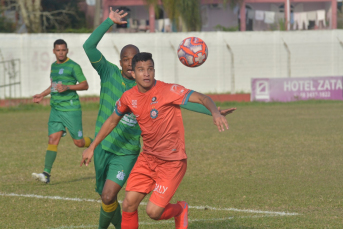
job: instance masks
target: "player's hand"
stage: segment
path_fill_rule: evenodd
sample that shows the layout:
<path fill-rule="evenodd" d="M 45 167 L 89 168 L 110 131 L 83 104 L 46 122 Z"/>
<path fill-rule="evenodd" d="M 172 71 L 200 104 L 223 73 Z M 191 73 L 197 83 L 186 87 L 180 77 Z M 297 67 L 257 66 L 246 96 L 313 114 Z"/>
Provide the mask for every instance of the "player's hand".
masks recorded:
<path fill-rule="evenodd" d="M 80 166 L 81 167 L 84 163 L 87 167 L 91 161 L 92 158 L 94 154 L 94 150 L 90 149 L 91 148 L 86 148 L 83 153 L 82 156 L 82 160 Z"/>
<path fill-rule="evenodd" d="M 69 90 L 69 86 L 68 85 L 58 84 L 57 83 L 56 90 L 60 93 L 65 92 L 65 91 Z"/>
<path fill-rule="evenodd" d="M 217 127 L 219 131 L 220 132 L 221 132 L 225 130 L 224 128 L 229 129 L 229 128 L 226 118 L 222 115 L 218 113 L 219 114 L 214 114 L 212 115 L 214 123 Z"/>
<path fill-rule="evenodd" d="M 235 108 L 231 108 L 223 110 L 220 109 L 220 107 L 218 107 L 218 111 L 219 111 L 221 115 L 225 117 L 226 115 L 230 114 L 237 109 Z"/>
<path fill-rule="evenodd" d="M 128 15 L 127 11 L 125 14 L 123 10 L 119 11 L 118 9 L 115 11 L 112 10 L 112 7 L 110 7 L 110 11 L 109 18 L 116 24 L 123 25 L 121 24 L 125 24 L 128 22 L 124 20 L 121 19 Z"/>
<path fill-rule="evenodd" d="M 33 96 L 33 102 L 35 103 L 39 103 L 43 98 L 43 96 L 39 94 L 37 94 Z"/>

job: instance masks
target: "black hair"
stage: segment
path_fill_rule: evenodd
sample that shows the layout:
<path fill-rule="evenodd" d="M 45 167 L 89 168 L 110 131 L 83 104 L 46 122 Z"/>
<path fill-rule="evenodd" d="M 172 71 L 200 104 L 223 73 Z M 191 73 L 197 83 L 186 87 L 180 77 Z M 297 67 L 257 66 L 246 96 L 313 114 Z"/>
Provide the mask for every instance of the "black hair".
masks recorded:
<path fill-rule="evenodd" d="M 60 45 L 65 44 L 65 45 L 67 49 L 67 44 L 63 39 L 59 39 L 55 41 L 54 44 L 54 49 L 56 45 Z"/>
<path fill-rule="evenodd" d="M 154 62 L 152 58 L 152 54 L 150 53 L 144 52 L 140 52 L 142 53 L 138 53 L 133 57 L 132 62 L 132 69 L 135 70 L 136 63 L 140 61 L 144 61 L 145 62 L 149 60 L 151 60 L 153 63 L 154 66 Z"/>
<path fill-rule="evenodd" d="M 130 44 L 125 46 L 121 49 L 120 56 L 120 57 L 122 60 L 125 50 L 129 48 L 133 48 L 136 49 L 137 53 L 139 53 L 140 52 L 137 46 Z"/>

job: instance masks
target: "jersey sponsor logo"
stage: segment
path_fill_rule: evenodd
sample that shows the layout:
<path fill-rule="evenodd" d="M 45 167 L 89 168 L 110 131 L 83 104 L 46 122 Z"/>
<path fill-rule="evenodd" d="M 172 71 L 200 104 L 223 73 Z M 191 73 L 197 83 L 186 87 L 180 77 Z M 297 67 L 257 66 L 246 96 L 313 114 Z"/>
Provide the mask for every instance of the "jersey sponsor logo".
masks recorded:
<path fill-rule="evenodd" d="M 121 102 L 119 98 L 116 102 L 116 105 L 119 109 L 121 106 Z"/>
<path fill-rule="evenodd" d="M 125 173 L 122 171 L 118 171 L 116 178 L 119 180 L 124 180 L 125 176 Z"/>
<path fill-rule="evenodd" d="M 172 85 L 170 90 L 175 93 L 179 95 L 183 94 L 185 90 L 183 89 L 185 88 L 178 86 L 180 85 L 173 84 L 175 85 Z"/>
<path fill-rule="evenodd" d="M 158 114 L 158 111 L 156 109 L 152 109 L 150 113 L 151 118 L 153 119 L 157 118 Z"/>
<path fill-rule="evenodd" d="M 132 106 L 135 108 L 137 108 L 137 100 L 132 100 Z"/>
<path fill-rule="evenodd" d="M 120 121 L 120 122 L 124 124 L 132 127 L 136 125 L 137 123 L 136 116 L 132 113 L 128 114 L 125 114 Z"/>
<path fill-rule="evenodd" d="M 63 75 L 64 70 L 62 67 L 59 71 L 60 76 L 62 73 Z"/>
<path fill-rule="evenodd" d="M 154 97 L 152 99 L 151 105 L 154 104 L 158 103 L 157 99 L 158 98 Z"/>
<path fill-rule="evenodd" d="M 78 133 L 78 137 L 82 137 L 83 134 L 81 130 L 79 130 Z"/>
<path fill-rule="evenodd" d="M 154 190 L 154 192 L 156 192 L 160 194 L 164 194 L 167 190 L 169 188 L 162 185 L 160 185 L 156 183 Z"/>

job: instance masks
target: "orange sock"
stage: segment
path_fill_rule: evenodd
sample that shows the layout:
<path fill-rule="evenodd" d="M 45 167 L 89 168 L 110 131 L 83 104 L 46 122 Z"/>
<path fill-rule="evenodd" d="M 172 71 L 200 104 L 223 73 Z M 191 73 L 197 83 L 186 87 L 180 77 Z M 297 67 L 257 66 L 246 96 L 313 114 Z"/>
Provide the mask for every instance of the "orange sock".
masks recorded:
<path fill-rule="evenodd" d="M 180 206 L 182 205 L 176 204 L 170 204 L 170 203 L 165 207 L 164 211 L 161 216 L 159 220 L 166 220 L 172 218 L 181 214 L 183 210 L 184 209 Z"/>
<path fill-rule="evenodd" d="M 122 217 L 121 228 L 124 229 L 138 229 L 138 214 L 137 210 L 134 212 L 122 212 Z"/>

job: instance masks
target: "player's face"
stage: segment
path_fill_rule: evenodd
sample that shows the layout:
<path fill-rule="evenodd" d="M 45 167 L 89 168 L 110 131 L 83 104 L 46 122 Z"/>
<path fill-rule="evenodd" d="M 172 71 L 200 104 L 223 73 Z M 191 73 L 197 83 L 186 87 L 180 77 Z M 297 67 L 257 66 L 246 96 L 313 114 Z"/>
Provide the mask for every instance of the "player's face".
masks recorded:
<path fill-rule="evenodd" d="M 153 86 L 155 82 L 154 76 L 155 72 L 154 65 L 152 61 L 150 60 L 146 61 L 141 61 L 137 62 L 134 70 L 132 73 L 132 75 L 136 81 L 139 91 L 143 92 L 143 93 L 151 89 Z"/>
<path fill-rule="evenodd" d="M 55 45 L 55 46 L 53 50 L 53 54 L 54 53 L 56 57 L 57 63 L 63 63 L 67 58 L 68 50 L 65 44 L 59 44 Z"/>
<path fill-rule="evenodd" d="M 136 48 L 130 47 L 128 48 L 126 48 L 122 55 L 120 62 L 120 65 L 122 69 L 122 75 L 126 78 L 131 80 L 135 80 L 134 79 L 132 76 L 132 71 L 133 73 L 132 66 L 132 59 L 138 52 Z"/>

